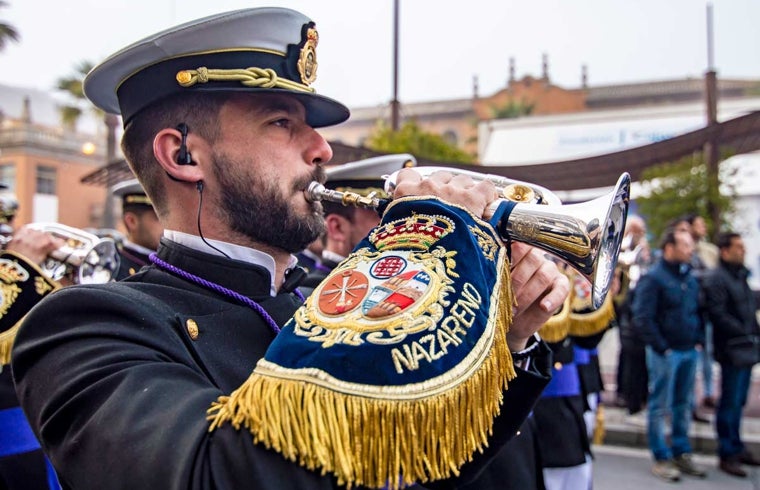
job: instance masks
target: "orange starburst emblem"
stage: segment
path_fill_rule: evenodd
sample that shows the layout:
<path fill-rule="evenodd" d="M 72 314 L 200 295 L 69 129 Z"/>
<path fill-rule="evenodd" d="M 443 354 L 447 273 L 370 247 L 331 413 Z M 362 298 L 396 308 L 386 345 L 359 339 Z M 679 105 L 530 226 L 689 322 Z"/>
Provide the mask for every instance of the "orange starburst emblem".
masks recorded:
<path fill-rule="evenodd" d="M 355 270 L 345 270 L 342 273 L 330 276 L 326 285 L 321 289 L 318 304 L 319 310 L 326 315 L 339 315 L 354 309 L 359 306 L 366 295 L 368 290 L 368 280 L 366 276 L 360 272 Z"/>

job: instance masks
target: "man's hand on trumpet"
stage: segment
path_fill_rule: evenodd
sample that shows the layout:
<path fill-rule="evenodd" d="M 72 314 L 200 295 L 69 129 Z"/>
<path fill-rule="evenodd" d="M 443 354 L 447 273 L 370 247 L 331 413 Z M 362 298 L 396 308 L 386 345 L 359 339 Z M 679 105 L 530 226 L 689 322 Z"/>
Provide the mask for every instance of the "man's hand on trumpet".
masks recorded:
<path fill-rule="evenodd" d="M 570 291 L 569 280 L 540 249 L 522 243 L 511 242 L 511 278 L 516 301 L 513 320 L 507 339 L 511 351 L 518 351 L 524 349 L 528 340 L 554 313 L 563 303 Z M 415 195 L 434 195 L 447 202 L 465 207 L 476 216 L 481 216 L 490 203 L 498 197 L 497 189 L 491 182 L 485 181 L 476 182 L 466 175 L 453 175 L 448 172 L 436 172 L 428 178 L 423 178 L 413 169 L 403 169 L 398 175 L 394 198 Z"/>
<path fill-rule="evenodd" d="M 559 270 L 555 262 L 547 258 L 545 253 L 539 249 L 519 242 L 511 242 L 511 277 L 516 303 L 512 325 L 507 336 L 507 342 L 513 352 L 524 349 L 528 340 L 555 312 L 562 305 L 570 291 L 570 286 L 567 276 Z"/>
<path fill-rule="evenodd" d="M 63 240 L 47 233 L 37 230 L 25 225 L 15 231 L 10 241 L 5 248 L 7 251 L 11 251 L 23 256 L 33 263 L 38 264 L 42 263 L 49 254 L 66 244 Z"/>
<path fill-rule="evenodd" d="M 470 176 L 441 172 L 436 172 L 426 179 L 413 169 L 402 169 L 398 175 L 394 194 L 394 198 L 415 195 L 421 196 L 428 195 L 435 196 L 451 204 L 463 206 L 476 216 L 482 216 L 488 204 L 497 199 L 498 195 L 496 187 L 490 182 L 486 181 L 475 182 Z"/>

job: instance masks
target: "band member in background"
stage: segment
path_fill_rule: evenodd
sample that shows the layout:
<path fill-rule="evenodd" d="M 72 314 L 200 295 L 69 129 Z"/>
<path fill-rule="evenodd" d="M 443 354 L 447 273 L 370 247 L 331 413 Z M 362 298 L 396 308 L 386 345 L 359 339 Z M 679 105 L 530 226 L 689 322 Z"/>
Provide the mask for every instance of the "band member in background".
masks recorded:
<path fill-rule="evenodd" d="M 118 244 L 120 259 L 120 266 L 115 279 L 120 280 L 135 274 L 140 268 L 149 264 L 149 256 L 157 250 L 163 229 L 150 200 L 137 179 L 133 179 L 114 186 L 113 194 L 120 198 L 122 207 L 122 219 L 126 233 L 126 238 Z"/>
<path fill-rule="evenodd" d="M 45 456 L 22 411 L 14 388 L 10 366 L 12 348 L 20 322 L 30 309 L 51 292 L 62 286 L 44 275 L 38 266 L 53 251 L 65 245 L 62 239 L 24 225 L 9 236 L 0 253 L 0 288 L 2 292 L 0 307 L 0 434 L 0 488 L 11 490 L 52 490 L 60 488 L 54 470 Z M 16 213 L 17 203 L 11 210 L 7 210 L 4 203 L 16 203 L 15 198 L 0 201 L 0 215 L 6 216 L 6 211 Z"/>
<path fill-rule="evenodd" d="M 552 379 L 542 395 L 534 410 L 540 458 L 543 468 L 544 483 L 547 490 L 568 490 L 591 487 L 592 470 L 591 436 L 598 406 L 599 374 L 594 363 L 594 350 L 602 338 L 614 316 L 612 301 L 615 291 L 610 291 L 601 307 L 594 310 L 591 303 L 591 284 L 572 268 L 562 265 L 572 285 L 571 292 L 562 310 L 541 328 L 540 334 L 549 344 L 553 352 Z"/>
<path fill-rule="evenodd" d="M 332 202 L 323 202 L 325 221 L 325 232 L 322 238 L 324 245 L 319 261 L 309 270 L 309 274 L 302 284 L 303 294 L 308 294 L 342 261 L 347 257 L 367 234 L 380 223 L 380 216 L 376 210 L 354 207 Z M 417 164 L 413 156 L 406 154 L 395 154 L 365 159 L 349 163 L 330 169 L 324 186 L 328 189 L 340 192 L 351 192 L 365 197 L 371 196 L 386 200 L 389 196 L 384 189 L 385 181 L 382 177 Z"/>

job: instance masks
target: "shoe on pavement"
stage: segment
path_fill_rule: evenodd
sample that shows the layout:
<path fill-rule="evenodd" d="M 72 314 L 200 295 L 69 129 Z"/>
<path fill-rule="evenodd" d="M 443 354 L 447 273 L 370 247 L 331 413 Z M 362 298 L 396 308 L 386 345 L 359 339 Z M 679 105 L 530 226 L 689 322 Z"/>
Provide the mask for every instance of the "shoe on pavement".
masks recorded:
<path fill-rule="evenodd" d="M 719 465 L 719 469 L 726 473 L 737 477 L 744 478 L 748 476 L 747 472 L 743 469 L 738 461 L 734 459 L 721 459 Z"/>
<path fill-rule="evenodd" d="M 754 466 L 760 466 L 760 460 L 754 455 L 750 452 L 746 450 L 740 454 L 738 458 L 738 463 Z"/>
<path fill-rule="evenodd" d="M 671 460 L 664 460 L 660 461 L 656 461 L 651 471 L 657 477 L 668 482 L 676 482 L 680 480 L 681 473 L 680 471 Z"/>
<path fill-rule="evenodd" d="M 686 453 L 675 457 L 673 461 L 676 467 L 683 473 L 692 476 L 703 478 L 707 477 L 707 471 L 695 464 L 691 454 Z"/>
<path fill-rule="evenodd" d="M 717 404 L 715 398 L 711 396 L 708 396 L 703 398 L 702 402 L 702 406 L 706 408 L 714 409 L 717 408 Z"/>
<path fill-rule="evenodd" d="M 700 414 L 698 411 L 694 410 L 692 413 L 692 419 L 694 422 L 701 423 L 710 423 L 711 421 L 709 418 L 704 415 Z"/>

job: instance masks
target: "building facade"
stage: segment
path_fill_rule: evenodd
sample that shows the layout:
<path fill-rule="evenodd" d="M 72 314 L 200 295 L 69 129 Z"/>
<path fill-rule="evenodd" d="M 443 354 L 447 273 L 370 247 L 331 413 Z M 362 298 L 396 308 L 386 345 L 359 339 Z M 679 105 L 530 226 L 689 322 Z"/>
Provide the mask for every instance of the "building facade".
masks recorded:
<path fill-rule="evenodd" d="M 61 125 L 57 109 L 59 103 L 49 94 L 36 90 L 5 86 L 0 86 L 0 182 L 8 188 L 0 192 L 13 194 L 18 201 L 19 209 L 13 223 L 16 227 L 27 223 L 56 222 L 82 229 L 100 227 L 105 205 L 106 189 L 80 183 L 83 177 L 105 163 L 104 136 L 85 130 L 66 129 Z M 82 122 L 84 127 L 93 127 L 90 120 Z"/>

